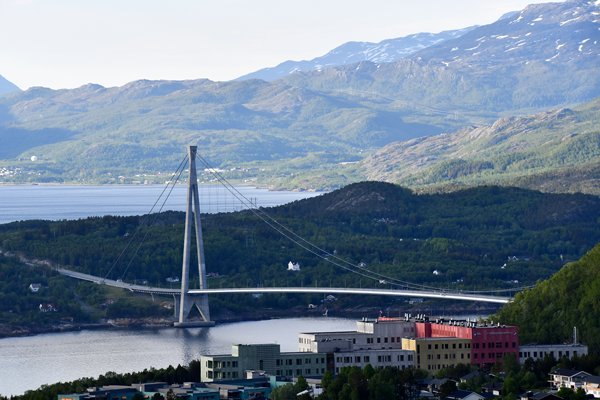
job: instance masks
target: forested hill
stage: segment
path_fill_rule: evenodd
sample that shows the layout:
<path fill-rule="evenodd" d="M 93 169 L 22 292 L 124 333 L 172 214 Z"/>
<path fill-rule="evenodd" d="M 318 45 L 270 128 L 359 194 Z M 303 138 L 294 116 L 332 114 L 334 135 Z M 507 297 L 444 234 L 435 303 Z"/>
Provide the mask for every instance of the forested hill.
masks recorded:
<path fill-rule="evenodd" d="M 513 288 L 548 277 L 567 261 L 577 259 L 600 241 L 600 197 L 579 194 L 548 194 L 515 188 L 481 187 L 448 194 L 418 195 L 398 186 L 376 182 L 363 182 L 317 197 L 266 210 L 272 218 L 325 251 L 397 279 L 455 288 Z M 97 275 L 133 281 L 143 279 L 154 285 L 165 285 L 165 278 L 180 275 L 182 247 L 183 214 L 169 212 L 151 218 L 129 217 L 92 218 L 76 221 L 30 221 L 0 225 L 0 249 L 46 259 Z M 300 248 L 259 220 L 251 212 L 205 215 L 203 223 L 207 269 L 220 277 L 211 277 L 212 285 L 313 285 L 325 282 L 332 285 L 379 285 L 377 281 L 372 282 L 334 267 L 323 259 Z M 288 261 L 300 262 L 301 273 L 291 274 L 286 270 Z M 131 239 L 136 239 L 120 259 L 119 255 Z"/>
<path fill-rule="evenodd" d="M 446 222 L 461 219 L 475 229 L 485 229 L 490 226 L 531 228 L 536 229 L 563 224 L 589 224 L 591 216 L 600 216 L 600 200 L 597 196 L 578 194 L 551 194 L 518 188 L 491 186 L 484 186 L 466 189 L 452 193 L 418 194 L 400 186 L 388 183 L 371 181 L 353 184 L 325 195 L 280 206 L 272 211 L 278 214 L 293 215 L 298 217 L 329 218 L 335 220 L 336 216 L 351 218 L 384 218 L 396 220 L 392 225 L 403 226 L 413 226 L 416 218 L 421 226 L 431 224 L 442 225 Z"/>
<path fill-rule="evenodd" d="M 590 350 L 596 353 L 600 352 L 600 243 L 577 261 L 568 264 L 550 278 L 537 284 L 533 289 L 519 293 L 513 302 L 502 308 L 498 314 L 501 323 L 515 324 L 519 326 L 519 333 L 521 342 L 556 343 L 567 341 L 571 338 L 574 325 L 579 329 L 581 341 L 589 346 Z"/>

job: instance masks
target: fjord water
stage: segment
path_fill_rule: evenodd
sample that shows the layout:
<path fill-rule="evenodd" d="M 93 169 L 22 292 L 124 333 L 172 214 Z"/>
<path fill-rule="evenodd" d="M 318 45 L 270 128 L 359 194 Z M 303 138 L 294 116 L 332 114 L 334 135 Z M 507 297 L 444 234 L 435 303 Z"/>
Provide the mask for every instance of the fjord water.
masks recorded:
<path fill-rule="evenodd" d="M 91 216 L 116 215 L 140 215 L 148 213 L 164 189 L 163 185 L 116 185 L 94 186 L 60 185 L 0 185 L 0 224 L 19 220 L 42 219 L 56 220 L 85 218 Z M 260 207 L 270 207 L 318 195 L 318 192 L 273 191 L 247 186 L 240 186 L 235 188 L 245 197 Z M 225 188 L 214 185 L 200 185 L 200 199 L 202 212 L 210 213 L 236 211 L 243 207 Z M 162 210 L 185 211 L 187 186 L 178 184 L 173 190 Z M 164 196 L 157 205 L 156 210 L 161 207 Z"/>
<path fill-rule="evenodd" d="M 298 351 L 298 333 L 317 331 L 339 331 L 356 329 L 356 323 L 351 319 L 323 318 L 295 318 L 222 324 L 208 329 L 204 328 L 139 330 L 99 330 L 48 334 L 26 337 L 0 339 L 0 395 L 17 395 L 45 384 L 69 381 L 83 377 L 95 377 L 108 371 L 121 372 L 131 372 L 153 367 L 162 368 L 171 365 L 186 365 L 203 354 L 231 354 L 231 345 L 239 343 L 279 343 L 282 351 Z"/>
<path fill-rule="evenodd" d="M 209 330 L 185 329 L 88 331 L 41 335 L 29 337 L 0 339 L 0 395 L 16 395 L 44 384 L 71 380 L 88 376 L 97 376 L 108 371 L 125 372 L 188 363 L 202 354 L 215 353 L 230 353 L 232 343 L 279 342 L 285 351 L 297 350 L 297 332 L 309 330 L 330 330 L 345 329 L 354 325 L 353 321 L 330 319 L 292 319 L 220 325 Z M 122 185 L 100 186 L 50 185 L 0 185 L 0 223 L 34 219 L 72 219 L 108 215 L 141 215 L 149 212 L 165 187 L 158 185 Z M 314 192 L 271 191 L 252 187 L 242 186 L 235 188 L 258 207 L 270 207 L 318 195 Z M 200 185 L 201 210 L 208 213 L 235 211 L 243 207 L 225 189 L 212 185 Z M 181 185 L 174 188 L 163 209 L 185 211 L 186 186 Z M 161 207 L 161 200 L 155 210 Z"/>

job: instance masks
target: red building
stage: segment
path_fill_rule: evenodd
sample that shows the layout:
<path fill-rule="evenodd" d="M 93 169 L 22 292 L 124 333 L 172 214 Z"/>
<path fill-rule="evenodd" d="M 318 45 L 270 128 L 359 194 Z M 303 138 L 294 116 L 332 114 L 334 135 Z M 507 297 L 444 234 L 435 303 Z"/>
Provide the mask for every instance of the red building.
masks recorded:
<path fill-rule="evenodd" d="M 438 320 L 434 322 L 424 321 L 416 321 L 416 335 L 421 338 L 425 337 L 453 337 L 471 340 L 471 364 L 482 366 L 489 366 L 497 363 L 501 363 L 505 354 L 513 354 L 517 361 L 519 349 L 518 330 L 517 326 L 491 325 L 479 324 L 474 322 L 464 321 L 454 321 Z"/>

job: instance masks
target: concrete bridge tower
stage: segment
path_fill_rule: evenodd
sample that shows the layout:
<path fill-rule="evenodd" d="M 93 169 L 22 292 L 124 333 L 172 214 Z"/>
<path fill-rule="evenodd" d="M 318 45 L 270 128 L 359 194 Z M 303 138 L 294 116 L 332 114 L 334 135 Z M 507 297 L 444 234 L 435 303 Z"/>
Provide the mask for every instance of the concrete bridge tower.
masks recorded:
<path fill-rule="evenodd" d="M 193 223 L 195 227 L 196 246 L 199 276 L 199 288 L 204 289 L 208 288 L 207 283 L 206 270 L 200 212 L 200 207 L 196 167 L 196 160 L 197 146 L 189 146 L 189 177 L 187 195 L 187 201 L 183 255 L 181 289 L 179 304 L 176 300 L 176 312 L 178 311 L 178 321 L 174 325 L 177 327 L 206 327 L 214 325 L 214 321 L 210 321 L 210 314 L 207 294 L 189 294 L 189 276 L 192 228 Z M 194 320 L 190 319 L 190 315 L 195 308 L 199 313 L 200 319 Z"/>

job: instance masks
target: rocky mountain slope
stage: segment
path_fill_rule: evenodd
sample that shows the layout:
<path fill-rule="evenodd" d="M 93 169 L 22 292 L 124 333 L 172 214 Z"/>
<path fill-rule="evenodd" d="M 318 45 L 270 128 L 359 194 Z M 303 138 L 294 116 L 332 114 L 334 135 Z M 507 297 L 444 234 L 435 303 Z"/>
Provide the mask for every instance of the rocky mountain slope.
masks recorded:
<path fill-rule="evenodd" d="M 393 63 L 381 63 L 363 62 L 358 64 L 331 68 L 321 71 L 292 74 L 285 80 L 292 84 L 317 90 L 378 96 L 382 99 L 414 105 L 414 109 L 429 108 L 451 116 L 455 113 L 468 113 L 474 110 L 489 114 L 518 109 L 549 107 L 589 100 L 600 95 L 600 76 L 598 67 L 600 60 L 600 3 L 584 0 L 577 0 L 561 3 L 547 3 L 530 6 L 509 18 L 503 18 L 492 24 L 478 27 L 455 39 L 448 40 L 415 53 L 409 58 Z"/>
<path fill-rule="evenodd" d="M 490 126 L 466 128 L 453 134 L 445 134 L 390 144 L 364 159 L 357 167 L 365 170 L 369 178 L 399 183 L 416 187 L 446 187 L 483 184 L 509 184 L 551 191 L 600 193 L 600 98 L 574 109 L 564 108 L 523 117 L 501 118 Z"/>
<path fill-rule="evenodd" d="M 237 80 L 258 79 L 270 81 L 285 77 L 290 74 L 301 71 L 319 71 L 334 66 L 353 64 L 364 61 L 368 61 L 376 63 L 385 63 L 397 61 L 423 49 L 447 40 L 458 37 L 472 30 L 475 27 L 463 28 L 465 29 L 445 31 L 438 33 L 418 33 L 398 38 L 385 40 L 377 43 L 367 42 L 351 42 L 345 43 L 322 56 L 310 60 L 298 61 L 285 61 L 274 67 L 265 68 L 243 76 Z"/>

